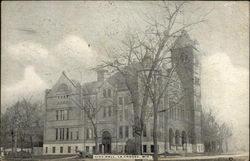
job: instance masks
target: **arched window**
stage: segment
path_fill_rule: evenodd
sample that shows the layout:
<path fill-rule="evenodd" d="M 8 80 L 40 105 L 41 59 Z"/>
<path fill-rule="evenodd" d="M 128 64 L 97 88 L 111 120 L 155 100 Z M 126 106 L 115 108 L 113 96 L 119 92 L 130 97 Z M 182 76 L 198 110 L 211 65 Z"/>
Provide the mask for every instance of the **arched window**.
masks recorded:
<path fill-rule="evenodd" d="M 103 89 L 103 97 L 107 97 L 106 90 L 107 89 Z"/>
<path fill-rule="evenodd" d="M 111 97 L 111 89 L 108 89 L 108 97 Z"/>

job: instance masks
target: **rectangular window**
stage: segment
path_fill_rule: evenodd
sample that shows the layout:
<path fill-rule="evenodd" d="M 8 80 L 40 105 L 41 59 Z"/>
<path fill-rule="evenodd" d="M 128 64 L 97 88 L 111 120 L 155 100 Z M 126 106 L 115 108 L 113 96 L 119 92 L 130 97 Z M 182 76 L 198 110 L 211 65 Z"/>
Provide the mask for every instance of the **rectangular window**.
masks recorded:
<path fill-rule="evenodd" d="M 93 153 L 95 153 L 96 149 L 94 145 L 93 148 Z"/>
<path fill-rule="evenodd" d="M 68 146 L 68 153 L 71 153 L 71 146 Z"/>
<path fill-rule="evenodd" d="M 72 141 L 73 137 L 73 132 L 70 132 L 70 138 Z"/>
<path fill-rule="evenodd" d="M 45 153 L 48 153 L 48 147 L 45 148 Z"/>
<path fill-rule="evenodd" d="M 86 134 L 87 139 L 92 139 L 92 130 L 93 129 L 89 128 L 87 130 L 87 136 Z"/>
<path fill-rule="evenodd" d="M 111 106 L 109 106 L 108 109 L 109 109 L 108 114 L 109 112 L 109 116 L 111 116 Z"/>
<path fill-rule="evenodd" d="M 52 153 L 55 153 L 56 151 L 56 147 L 52 147 Z"/>
<path fill-rule="evenodd" d="M 65 120 L 69 120 L 69 110 L 65 110 L 64 114 L 65 112 Z"/>
<path fill-rule="evenodd" d="M 135 127 L 133 126 L 132 136 L 135 137 Z"/>
<path fill-rule="evenodd" d="M 152 138 L 153 136 L 153 129 L 150 129 L 150 132 Z"/>
<path fill-rule="evenodd" d="M 59 133 L 60 131 L 60 140 L 62 140 L 62 129 L 61 127 Z"/>
<path fill-rule="evenodd" d="M 59 120 L 59 112 L 60 111 L 56 110 L 56 120 Z"/>
<path fill-rule="evenodd" d="M 119 120 L 122 121 L 123 121 L 123 111 L 119 111 Z"/>
<path fill-rule="evenodd" d="M 104 88 L 103 93 L 103 97 L 106 97 L 106 90 Z"/>
<path fill-rule="evenodd" d="M 56 135 L 55 133 L 56 137 L 55 135 L 56 140 L 58 140 L 58 128 L 56 128 Z"/>
<path fill-rule="evenodd" d="M 126 126 L 125 129 L 125 137 L 129 137 L 129 126 Z"/>
<path fill-rule="evenodd" d="M 86 152 L 89 152 L 89 146 L 86 146 Z"/>
<path fill-rule="evenodd" d="M 125 118 L 127 121 L 129 117 L 128 110 L 129 109 L 124 109 Z"/>
<path fill-rule="evenodd" d="M 151 145 L 151 153 L 154 153 L 154 145 Z"/>
<path fill-rule="evenodd" d="M 119 105 L 123 105 L 123 98 L 121 97 L 119 97 Z"/>
<path fill-rule="evenodd" d="M 124 99 L 124 105 L 128 105 L 128 96 L 125 96 Z"/>
<path fill-rule="evenodd" d="M 76 135 L 76 140 L 80 139 L 79 138 L 79 132 L 77 130 Z"/>
<path fill-rule="evenodd" d="M 123 138 L 123 127 L 121 125 L 119 128 L 119 138 Z"/>
<path fill-rule="evenodd" d="M 62 128 L 62 140 L 64 140 L 64 128 Z"/>
<path fill-rule="evenodd" d="M 106 115 L 106 107 L 103 107 L 103 116 L 105 119 Z"/>
<path fill-rule="evenodd" d="M 69 140 L 69 128 L 66 128 L 66 140 Z"/>
<path fill-rule="evenodd" d="M 63 153 L 63 147 L 60 147 L 60 153 Z"/>
<path fill-rule="evenodd" d="M 143 152 L 146 153 L 147 151 L 147 145 L 143 145 Z"/>
<path fill-rule="evenodd" d="M 143 136 L 146 137 L 147 136 L 147 132 L 145 131 L 147 131 L 146 126 L 144 126 L 143 131 Z"/>
<path fill-rule="evenodd" d="M 81 110 L 81 118 L 83 121 L 84 117 L 84 110 Z"/>
<path fill-rule="evenodd" d="M 75 149 L 76 153 L 78 150 L 78 146 L 76 146 Z"/>

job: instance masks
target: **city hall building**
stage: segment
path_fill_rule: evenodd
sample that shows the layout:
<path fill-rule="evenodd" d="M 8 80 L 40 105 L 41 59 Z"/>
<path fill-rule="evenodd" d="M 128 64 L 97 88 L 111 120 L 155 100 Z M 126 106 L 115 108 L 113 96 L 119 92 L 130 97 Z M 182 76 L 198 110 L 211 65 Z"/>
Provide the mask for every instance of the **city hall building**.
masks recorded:
<path fill-rule="evenodd" d="M 128 152 L 130 147 L 129 144 L 135 140 L 133 112 L 133 105 L 130 92 L 127 87 L 124 77 L 119 73 L 115 73 L 107 78 L 104 70 L 100 68 L 97 72 L 97 81 L 82 84 L 69 78 L 64 71 L 58 80 L 51 89 L 47 89 L 45 93 L 45 105 L 46 111 L 45 118 L 43 155 L 56 154 L 74 154 L 78 151 L 83 151 L 91 153 L 95 152 L 95 139 L 93 123 L 95 124 L 97 131 L 99 152 L 105 154 L 111 153 L 118 154 L 123 154 Z M 185 31 L 177 40 L 171 51 L 171 57 L 172 63 L 180 62 L 173 74 L 168 88 L 164 94 L 160 104 L 158 118 L 158 143 L 159 153 L 167 152 L 172 153 L 186 153 L 203 152 L 204 149 L 201 132 L 201 117 L 202 113 L 201 108 L 200 73 L 200 53 L 194 46 L 192 41 Z M 154 152 L 153 139 L 153 125 L 152 104 L 149 100 L 147 107 L 142 137 L 142 150 L 143 154 L 151 154 Z M 140 87 L 141 83 L 139 78 L 131 78 L 135 86 L 134 90 L 138 90 L 138 101 L 141 101 Z M 87 114 L 86 108 L 87 104 L 93 110 L 91 114 Z M 150 63 L 150 56 L 145 56 L 145 63 Z M 167 70 L 162 70 L 162 73 L 170 72 L 171 68 Z M 138 76 L 140 75 L 140 70 L 138 70 Z M 91 120 L 88 116 L 93 116 Z"/>

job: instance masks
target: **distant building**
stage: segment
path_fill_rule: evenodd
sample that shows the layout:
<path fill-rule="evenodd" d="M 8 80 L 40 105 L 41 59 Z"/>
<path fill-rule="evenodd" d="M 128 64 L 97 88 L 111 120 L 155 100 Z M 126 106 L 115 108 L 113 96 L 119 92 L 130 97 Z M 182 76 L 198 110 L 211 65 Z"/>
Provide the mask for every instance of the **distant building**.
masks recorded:
<path fill-rule="evenodd" d="M 45 95 L 46 115 L 44 133 L 44 137 L 43 154 L 74 154 L 78 150 L 84 151 L 92 153 L 95 149 L 95 144 L 93 128 L 84 110 L 80 108 L 84 104 L 87 99 L 93 100 L 95 108 L 99 110 L 96 117 L 96 121 L 98 137 L 98 145 L 101 153 L 125 153 L 129 151 L 128 144 L 134 140 L 133 116 L 133 106 L 128 88 L 124 79 L 118 72 L 107 78 L 105 76 L 105 70 L 97 70 L 97 81 L 83 84 L 77 82 L 72 80 L 63 72 L 59 79 L 51 89 L 47 90 Z M 168 89 L 163 98 L 160 105 L 158 121 L 158 140 L 159 154 L 167 151 L 170 153 L 182 153 L 203 152 L 204 148 L 201 136 L 201 104 L 200 81 L 200 70 L 199 53 L 194 47 L 193 42 L 189 37 L 187 33 L 183 32 L 181 36 L 177 39 L 176 44 L 172 49 L 172 63 L 180 63 L 174 73 Z M 151 108 L 147 108 L 146 113 L 146 121 L 143 133 L 142 144 L 142 152 L 146 154 L 154 153 L 153 140 L 152 112 Z M 141 101 L 140 96 L 141 81 L 138 76 L 137 78 L 131 78 L 138 92 L 138 101 Z M 145 63 L 150 63 L 150 56 L 145 58 Z M 169 72 L 169 70 L 162 70 L 163 74 Z M 148 107 L 152 106 L 149 100 Z"/>

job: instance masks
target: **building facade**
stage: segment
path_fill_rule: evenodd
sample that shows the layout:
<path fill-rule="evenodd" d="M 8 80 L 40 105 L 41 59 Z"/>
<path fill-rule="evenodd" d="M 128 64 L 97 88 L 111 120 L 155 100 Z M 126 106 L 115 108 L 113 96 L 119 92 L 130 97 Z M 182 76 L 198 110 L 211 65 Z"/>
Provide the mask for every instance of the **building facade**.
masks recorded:
<path fill-rule="evenodd" d="M 52 154 L 75 154 L 78 150 L 92 153 L 96 150 L 95 143 L 95 132 L 97 135 L 99 153 L 131 153 L 131 146 L 134 141 L 135 136 L 133 111 L 133 105 L 130 91 L 128 89 L 124 77 L 117 73 L 107 78 L 105 76 L 105 70 L 97 70 L 97 81 L 81 84 L 76 81 L 72 80 L 63 72 L 59 79 L 51 89 L 46 90 L 45 95 L 46 116 L 45 120 L 43 152 L 45 155 Z M 158 145 L 159 153 L 167 152 L 172 153 L 183 153 L 204 152 L 204 147 L 202 142 L 201 129 L 201 113 L 200 72 L 199 53 L 195 48 L 192 41 L 186 32 L 183 32 L 181 36 L 176 40 L 176 44 L 171 50 L 172 63 L 179 63 L 171 78 L 170 84 L 161 101 L 159 109 L 158 126 Z M 142 152 L 145 154 L 150 154 L 154 152 L 153 139 L 153 128 L 152 103 L 149 101 L 147 106 L 145 124 L 142 136 Z M 137 77 L 131 79 L 132 84 L 135 85 L 135 90 L 138 90 L 138 98 L 140 103 L 140 79 Z"/>

